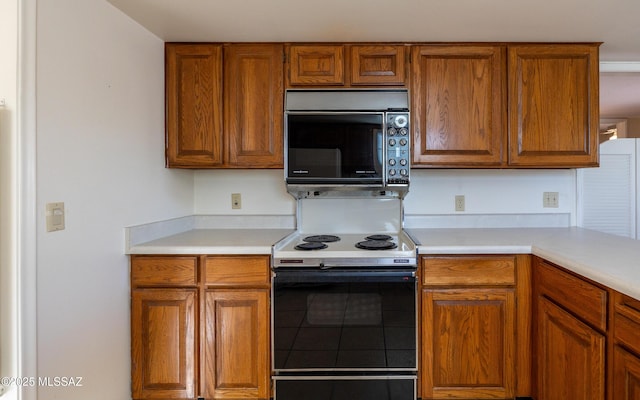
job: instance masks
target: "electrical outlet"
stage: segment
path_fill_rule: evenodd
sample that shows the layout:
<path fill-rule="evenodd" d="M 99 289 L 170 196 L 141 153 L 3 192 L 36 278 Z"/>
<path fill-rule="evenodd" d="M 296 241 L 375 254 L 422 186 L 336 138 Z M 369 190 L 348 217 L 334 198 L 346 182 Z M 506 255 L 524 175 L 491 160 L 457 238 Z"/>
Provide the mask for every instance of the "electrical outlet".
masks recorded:
<path fill-rule="evenodd" d="M 559 193 L 557 192 L 544 192 L 543 195 L 543 207 L 546 208 L 558 208 L 559 206 Z"/>
<path fill-rule="evenodd" d="M 241 201 L 241 194 L 239 193 L 232 193 L 231 196 L 232 209 L 240 209 L 242 208 Z"/>
<path fill-rule="evenodd" d="M 456 195 L 455 198 L 455 211 L 465 211 L 465 196 L 463 195 Z"/>

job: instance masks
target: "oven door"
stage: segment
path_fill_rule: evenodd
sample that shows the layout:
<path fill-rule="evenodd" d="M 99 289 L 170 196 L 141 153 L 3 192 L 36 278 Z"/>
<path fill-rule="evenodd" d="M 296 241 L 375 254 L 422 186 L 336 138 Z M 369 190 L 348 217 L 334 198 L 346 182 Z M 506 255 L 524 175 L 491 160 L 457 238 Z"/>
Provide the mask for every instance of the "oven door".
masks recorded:
<path fill-rule="evenodd" d="M 384 180 L 384 113 L 378 112 L 287 112 L 285 121 L 286 141 L 286 180 L 288 184 L 332 184 L 381 185 Z"/>
<path fill-rule="evenodd" d="M 413 372 L 417 371 L 416 286 L 415 269 L 390 270 L 368 269 L 279 269 L 274 272 L 272 287 L 272 354 L 273 370 L 276 375 L 316 372 L 331 374 L 339 373 L 378 374 L 382 371 L 394 373 Z"/>

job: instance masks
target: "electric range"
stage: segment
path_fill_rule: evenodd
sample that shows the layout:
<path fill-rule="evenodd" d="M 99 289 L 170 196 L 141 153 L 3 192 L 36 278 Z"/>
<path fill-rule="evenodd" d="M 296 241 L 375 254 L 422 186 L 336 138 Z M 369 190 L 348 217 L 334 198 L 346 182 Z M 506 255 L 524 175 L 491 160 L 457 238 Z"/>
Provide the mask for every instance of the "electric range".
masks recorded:
<path fill-rule="evenodd" d="M 272 347 L 272 365 L 274 388 L 274 400 L 296 400 L 302 397 L 321 400 L 346 400 L 350 398 L 380 400 L 415 400 L 417 396 L 417 258 L 416 245 L 402 228 L 402 199 L 378 197 L 374 198 L 318 198 L 298 200 L 298 229 L 272 247 L 272 301 L 271 305 Z"/>

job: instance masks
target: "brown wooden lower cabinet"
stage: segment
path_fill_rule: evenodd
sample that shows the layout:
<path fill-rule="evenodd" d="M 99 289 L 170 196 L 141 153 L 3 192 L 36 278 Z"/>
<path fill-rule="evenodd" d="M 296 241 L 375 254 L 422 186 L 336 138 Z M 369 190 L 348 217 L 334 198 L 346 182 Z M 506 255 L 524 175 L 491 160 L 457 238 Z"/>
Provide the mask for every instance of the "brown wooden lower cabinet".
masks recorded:
<path fill-rule="evenodd" d="M 196 375 L 196 310 L 197 294 L 196 289 L 139 289 L 132 292 L 132 393 L 133 399 L 183 399 L 194 398 L 196 393 L 195 379 Z"/>
<path fill-rule="evenodd" d="M 640 357 L 637 356 L 625 350 L 619 346 L 614 346 L 613 367 L 614 369 L 612 387 L 614 400 L 636 400 L 640 399 Z"/>
<path fill-rule="evenodd" d="M 572 315 L 544 297 L 539 297 L 537 305 L 537 369 L 538 400 L 562 400 L 566 399 L 585 400 L 604 399 L 605 389 L 605 336 L 588 326 Z"/>
<path fill-rule="evenodd" d="M 613 353 L 612 400 L 640 400 L 640 301 L 636 300 L 617 292 L 613 292 L 613 325 Z"/>
<path fill-rule="evenodd" d="M 423 324 L 422 339 L 423 352 L 422 393 L 423 398 L 505 398 L 513 397 L 515 385 L 515 291 L 511 289 L 477 289 L 424 290 L 422 294 L 422 320 Z"/>
<path fill-rule="evenodd" d="M 607 329 L 608 307 L 610 295 L 607 289 L 536 257 L 533 264 L 534 322 L 534 346 L 535 400 L 560 400 L 564 399 L 585 400 L 605 400 L 607 393 L 606 381 L 607 371 Z"/>
<path fill-rule="evenodd" d="M 473 256 L 425 256 L 421 258 L 421 278 L 422 284 L 420 322 L 421 329 L 420 393 L 422 399 L 503 399 L 529 395 L 530 338 L 529 333 L 530 264 L 528 256 L 477 255 Z M 518 371 L 524 375 L 518 383 Z"/>
<path fill-rule="evenodd" d="M 131 256 L 132 308 L 131 312 L 132 358 L 132 399 L 266 399 L 270 398 L 269 327 L 269 256 L 204 256 Z"/>
<path fill-rule="evenodd" d="M 269 291 L 265 289 L 243 290 L 208 290 L 205 294 L 205 335 L 204 358 L 204 397 L 213 399 L 238 398 L 246 398 L 265 399 L 269 398 L 270 371 L 269 366 L 269 308 Z"/>
<path fill-rule="evenodd" d="M 531 396 L 537 400 L 640 400 L 640 302 L 536 257 L 524 255 L 421 256 L 419 313 L 420 331 L 419 396 L 423 399 L 502 399 Z M 270 398 L 269 256 L 223 256 L 131 256 L 131 321 L 132 399 L 266 399 Z"/>

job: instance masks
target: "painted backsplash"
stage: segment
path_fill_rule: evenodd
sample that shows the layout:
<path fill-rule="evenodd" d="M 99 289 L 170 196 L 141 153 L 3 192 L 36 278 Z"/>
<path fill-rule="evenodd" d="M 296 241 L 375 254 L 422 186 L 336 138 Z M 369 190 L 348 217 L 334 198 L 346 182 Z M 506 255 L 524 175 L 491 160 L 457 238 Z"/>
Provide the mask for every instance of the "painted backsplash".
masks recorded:
<path fill-rule="evenodd" d="M 576 171 L 571 169 L 556 170 L 412 170 L 410 191 L 404 202 L 407 223 L 427 223 L 442 227 L 457 226 L 560 226 L 575 225 L 576 205 Z M 286 192 L 282 170 L 209 170 L 194 172 L 194 213 L 209 215 L 295 215 L 295 200 Z M 559 208 L 543 208 L 543 192 L 559 192 Z M 465 195 L 465 212 L 456 212 L 454 206 L 455 195 Z M 242 209 L 231 209 L 231 193 L 240 193 L 242 197 Z"/>

